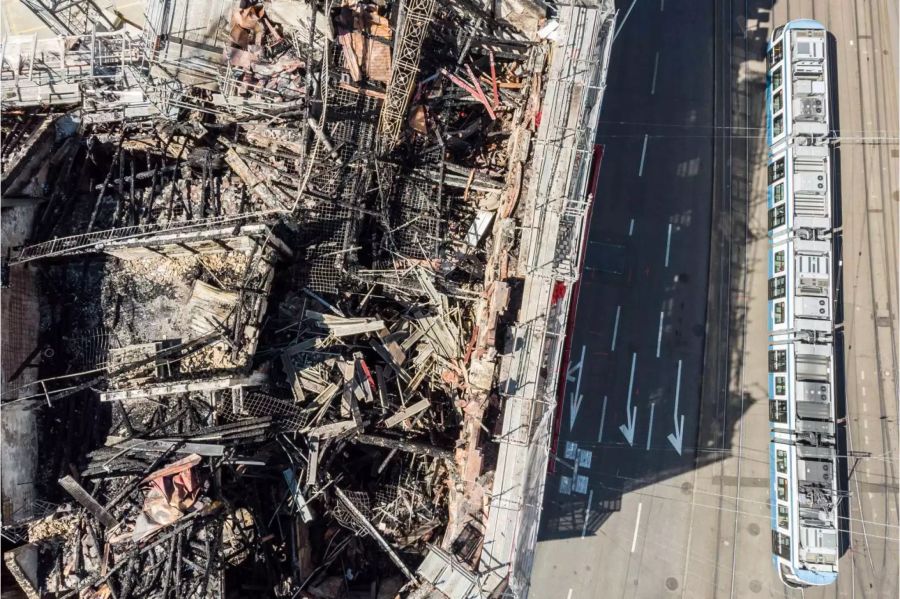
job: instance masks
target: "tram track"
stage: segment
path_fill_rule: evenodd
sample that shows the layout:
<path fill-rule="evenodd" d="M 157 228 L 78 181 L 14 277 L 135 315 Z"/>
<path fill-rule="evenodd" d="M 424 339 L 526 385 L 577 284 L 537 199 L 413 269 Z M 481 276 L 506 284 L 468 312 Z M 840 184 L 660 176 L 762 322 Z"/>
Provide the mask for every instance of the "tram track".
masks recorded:
<path fill-rule="evenodd" d="M 731 290 L 730 285 L 732 233 L 732 205 L 730 191 L 730 153 L 731 148 L 730 115 L 730 84 L 731 64 L 730 39 L 732 2 L 714 2 L 714 107 L 714 121 L 715 131 L 728 131 L 727 147 L 721 136 L 715 136 L 713 144 L 714 167 L 713 172 L 713 202 L 719 206 L 719 214 L 714 210 L 713 229 L 724 228 L 717 224 L 718 217 L 729 224 L 720 234 L 719 255 L 726 257 L 721 260 L 718 275 L 717 319 L 716 324 L 720 328 L 716 333 L 718 344 L 717 351 L 725 354 L 724 366 L 719 355 L 715 355 L 715 389 L 714 418 L 720 419 L 719 448 L 723 453 L 723 459 L 719 461 L 718 503 L 715 538 L 717 547 L 722 547 L 722 542 L 725 494 L 724 490 L 727 430 L 727 414 L 729 383 L 728 376 L 729 372 L 730 306 Z M 718 597 L 720 571 L 720 560 L 716 558 L 713 576 L 711 597 Z M 710 343 L 707 339 L 706 356 L 710 354 Z M 725 37 L 725 22 L 730 35 Z M 714 284 L 710 275 L 710 287 Z M 695 471 L 697 466 L 695 456 Z M 719 201 L 715 201 L 717 194 Z"/>
<path fill-rule="evenodd" d="M 878 405 L 881 416 L 886 416 L 887 410 L 884 388 L 886 384 L 883 379 L 889 377 L 896 381 L 897 365 L 896 348 L 890 343 L 890 356 L 884 356 L 879 337 L 878 293 L 876 271 L 875 252 L 880 250 L 883 254 L 887 293 L 886 298 L 887 324 L 890 340 L 896 339 L 893 308 L 890 294 L 891 284 L 890 260 L 888 240 L 893 239 L 889 224 L 893 219 L 885 218 L 890 209 L 887 203 L 890 189 L 884 189 L 884 179 L 877 190 L 879 199 L 877 212 L 869 205 L 873 191 L 870 187 L 870 165 L 879 168 L 879 175 L 884 171 L 883 152 L 876 147 L 864 146 L 862 152 L 863 185 L 866 205 L 865 220 L 869 275 L 869 290 L 873 304 L 872 322 L 877 380 Z M 877 67 L 868 58 L 864 66 L 861 47 L 856 53 L 858 71 L 862 79 L 864 68 L 871 68 L 870 75 L 874 93 L 874 121 L 876 134 L 883 132 L 882 109 L 886 108 L 883 87 L 878 85 Z M 867 12 L 868 22 L 862 24 L 868 29 L 872 54 L 876 53 L 874 30 L 875 19 L 873 3 L 869 3 Z M 896 483 L 896 474 L 892 460 L 882 462 L 882 474 L 885 481 L 891 484 Z M 881 420 L 882 448 L 888 455 L 892 455 L 891 441 L 886 421 Z M 867 537 L 863 529 L 866 550 L 873 578 L 878 579 L 878 575 Z M 883 243 L 881 248 L 874 247 L 872 231 L 881 221 Z M 854 28 L 857 39 L 861 39 L 861 17 L 858 3 L 854 15 Z M 885 492 L 882 508 L 886 520 L 890 507 L 890 494 Z M 880 553 L 882 570 L 887 564 L 889 552 L 885 550 Z M 861 84 L 858 88 L 860 108 L 865 107 L 863 88 Z M 868 134 L 869 128 L 863 118 L 860 124 L 864 135 Z M 860 518 L 864 519 L 863 506 L 860 500 Z"/>

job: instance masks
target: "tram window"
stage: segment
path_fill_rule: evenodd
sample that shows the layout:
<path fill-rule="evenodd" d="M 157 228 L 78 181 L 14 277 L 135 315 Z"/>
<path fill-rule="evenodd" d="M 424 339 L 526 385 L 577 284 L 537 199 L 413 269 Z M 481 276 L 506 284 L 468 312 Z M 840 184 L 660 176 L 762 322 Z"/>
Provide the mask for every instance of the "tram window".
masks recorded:
<path fill-rule="evenodd" d="M 778 505 L 778 524 L 779 528 L 788 529 L 789 527 L 788 507 Z"/>
<path fill-rule="evenodd" d="M 773 552 L 783 559 L 790 560 L 791 558 L 790 543 L 790 536 L 774 531 L 773 532 Z"/>
<path fill-rule="evenodd" d="M 776 64 L 782 60 L 783 54 L 783 40 L 779 40 L 772 48 L 772 56 L 773 64 Z"/>
<path fill-rule="evenodd" d="M 784 158 L 780 158 L 774 162 L 769 164 L 768 169 L 768 177 L 769 185 L 783 178 L 785 172 L 784 168 L 785 164 Z"/>
<path fill-rule="evenodd" d="M 768 353 L 768 368 L 769 372 L 786 372 L 786 350 L 770 350 Z"/>
<path fill-rule="evenodd" d="M 777 499 L 783 501 L 787 501 L 788 489 L 788 484 L 787 479 L 782 477 L 778 476 L 776 480 L 776 485 Z"/>
<path fill-rule="evenodd" d="M 773 114 L 781 111 L 783 107 L 783 91 L 778 91 L 773 94 L 772 105 L 772 110 Z"/>
<path fill-rule="evenodd" d="M 786 377 L 782 376 L 776 376 L 775 379 L 774 391 L 777 396 L 784 396 L 786 389 Z"/>
<path fill-rule="evenodd" d="M 776 450 L 776 468 L 779 473 L 787 474 L 787 451 L 783 450 Z"/>
<path fill-rule="evenodd" d="M 774 308 L 774 324 L 783 324 L 785 320 L 785 303 L 780 301 L 775 303 Z"/>
<path fill-rule="evenodd" d="M 785 250 L 776 251 L 773 257 L 773 268 L 775 273 L 780 273 L 784 271 L 785 265 Z"/>
<path fill-rule="evenodd" d="M 785 297 L 786 291 L 785 276 L 777 276 L 769 280 L 768 298 L 771 300 L 778 299 Z"/>
<path fill-rule="evenodd" d="M 773 191 L 773 203 L 778 204 L 783 201 L 784 197 L 784 183 L 779 183 L 774 186 Z"/>
<path fill-rule="evenodd" d="M 784 224 L 785 220 L 785 204 L 776 206 L 768 211 L 768 222 L 770 231 Z"/>
<path fill-rule="evenodd" d="M 773 553 L 785 559 L 790 560 L 790 537 L 777 531 L 773 531 L 772 544 L 773 542 Z"/>
<path fill-rule="evenodd" d="M 787 405 L 785 400 L 769 400 L 769 418 L 770 422 L 786 424 L 787 422 Z"/>
<path fill-rule="evenodd" d="M 781 135 L 784 130 L 784 120 L 783 115 L 778 115 L 773 118 L 773 137 L 777 137 Z"/>
<path fill-rule="evenodd" d="M 772 71 L 772 77 L 771 84 L 773 90 L 779 90 L 782 86 L 783 80 L 782 73 L 782 69 L 783 68 L 779 67 Z"/>

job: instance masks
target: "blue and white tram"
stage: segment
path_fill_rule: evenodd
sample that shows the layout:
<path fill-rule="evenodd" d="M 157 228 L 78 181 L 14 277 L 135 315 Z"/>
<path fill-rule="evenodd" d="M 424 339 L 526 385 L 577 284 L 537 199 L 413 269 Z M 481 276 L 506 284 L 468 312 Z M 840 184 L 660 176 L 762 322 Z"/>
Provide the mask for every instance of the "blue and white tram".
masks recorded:
<path fill-rule="evenodd" d="M 767 119 L 768 141 L 770 147 L 801 137 L 816 140 L 824 139 L 830 133 L 829 80 L 829 63 L 827 53 L 827 33 L 823 25 L 813 20 L 796 20 L 776 29 L 767 51 Z"/>
<path fill-rule="evenodd" d="M 827 144 L 830 128 L 827 40 L 825 28 L 815 21 L 800 20 L 776 29 L 768 48 L 767 123 L 769 148 L 767 201 L 769 240 L 768 273 L 768 385 L 770 416 L 770 467 L 773 562 L 786 585 L 801 587 L 831 584 L 838 575 L 839 541 L 834 390 L 832 197 L 830 149 Z"/>

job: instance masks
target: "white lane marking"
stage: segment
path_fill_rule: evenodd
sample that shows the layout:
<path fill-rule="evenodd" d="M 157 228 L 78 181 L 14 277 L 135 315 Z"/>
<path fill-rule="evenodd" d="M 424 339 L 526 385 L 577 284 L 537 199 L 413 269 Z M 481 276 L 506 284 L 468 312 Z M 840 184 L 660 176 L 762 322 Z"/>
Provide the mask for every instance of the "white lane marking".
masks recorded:
<path fill-rule="evenodd" d="M 860 376 L 861 380 L 865 380 L 865 371 L 863 370 L 860 371 Z"/>
<path fill-rule="evenodd" d="M 862 404 L 862 408 L 864 413 L 867 412 L 867 405 L 864 401 Z"/>
<path fill-rule="evenodd" d="M 633 217 L 630 221 L 629 230 L 628 235 L 631 236 L 633 235 L 635 221 Z"/>
<path fill-rule="evenodd" d="M 649 451 L 651 443 L 652 437 L 652 432 L 654 416 L 655 406 L 655 402 L 651 402 L 650 407 L 650 420 L 649 424 L 648 435 L 645 450 Z"/>
<path fill-rule="evenodd" d="M 620 317 L 621 305 L 617 306 L 613 335 L 611 343 L 611 351 L 615 351 L 616 342 L 617 338 L 617 332 L 619 324 Z"/>
<path fill-rule="evenodd" d="M 864 435 L 864 443 L 867 447 L 869 444 L 869 437 L 866 435 Z"/>
<path fill-rule="evenodd" d="M 568 592 L 567 599 L 571 599 L 572 598 L 573 590 L 571 587 Z"/>
<path fill-rule="evenodd" d="M 866 390 L 865 386 L 861 386 L 861 393 L 863 397 L 866 397 Z"/>
<path fill-rule="evenodd" d="M 631 549 L 631 553 L 634 553 L 636 547 L 636 543 L 638 534 L 640 518 L 642 509 L 642 503 L 639 503 L 639 506 L 633 535 L 633 539 Z"/>
<path fill-rule="evenodd" d="M 660 11 L 663 12 L 664 10 L 664 8 L 665 0 L 660 0 Z"/>
<path fill-rule="evenodd" d="M 666 269 L 669 265 L 670 251 L 671 240 L 672 234 L 672 223 L 669 223 L 668 228 L 666 245 L 665 260 L 665 265 Z"/>
<path fill-rule="evenodd" d="M 588 522 L 590 515 L 590 511 L 591 507 L 593 490 L 591 488 L 589 492 L 587 507 L 584 518 L 583 526 L 582 530 L 581 537 L 584 538 L 586 534 L 586 530 Z"/>
<path fill-rule="evenodd" d="M 631 12 L 635 5 L 637 0 L 633 0 L 621 23 L 618 28 L 614 34 L 613 40 L 614 42 L 623 28 Z"/>
<path fill-rule="evenodd" d="M 638 172 L 639 177 L 642 176 L 643 172 L 646 153 L 648 141 L 648 134 L 645 134 L 639 169 L 639 174 Z"/>
<path fill-rule="evenodd" d="M 657 346 L 656 353 L 656 357 L 658 358 L 660 357 L 661 343 L 661 339 L 663 330 L 664 312 L 661 311 L 660 314 L 659 325 Z"/>
<path fill-rule="evenodd" d="M 863 426 L 867 431 L 868 427 L 868 422 L 869 421 L 865 420 L 863 422 Z"/>
<path fill-rule="evenodd" d="M 658 71 L 659 56 L 659 52 L 657 50 L 655 57 L 653 75 L 651 87 L 651 95 L 655 95 L 656 82 Z"/>
<path fill-rule="evenodd" d="M 598 444 L 602 442 L 605 420 L 605 415 L 607 404 L 607 396 L 604 396 L 602 409 L 601 416 L 600 427 L 597 440 Z"/>

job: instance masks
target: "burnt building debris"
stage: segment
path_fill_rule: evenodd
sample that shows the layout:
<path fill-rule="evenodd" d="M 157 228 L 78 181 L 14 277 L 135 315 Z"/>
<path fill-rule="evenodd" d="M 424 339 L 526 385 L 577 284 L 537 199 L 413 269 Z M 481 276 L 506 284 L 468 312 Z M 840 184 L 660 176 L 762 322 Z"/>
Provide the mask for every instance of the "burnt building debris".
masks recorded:
<path fill-rule="evenodd" d="M 615 14 L 607 0 L 578 5 L 512 0 L 487 5 L 477 0 L 347 0 L 336 2 L 147 0 L 140 28 L 88 2 L 61 4 L 26 2 L 56 37 L 6 37 L 2 45 L 3 212 L 28 232 L 3 236 L 4 293 L 26 284 L 36 306 L 36 326 L 16 329 L 16 364 L 4 362 L 3 408 L 31 412 L 38 423 L 36 496 L 27 509 L 8 510 L 4 485 L 4 563 L 28 597 L 482 597 L 521 594 L 533 545 L 520 542 L 528 497 L 542 487 L 568 304 L 578 271 L 590 194 L 587 177 Z"/>

